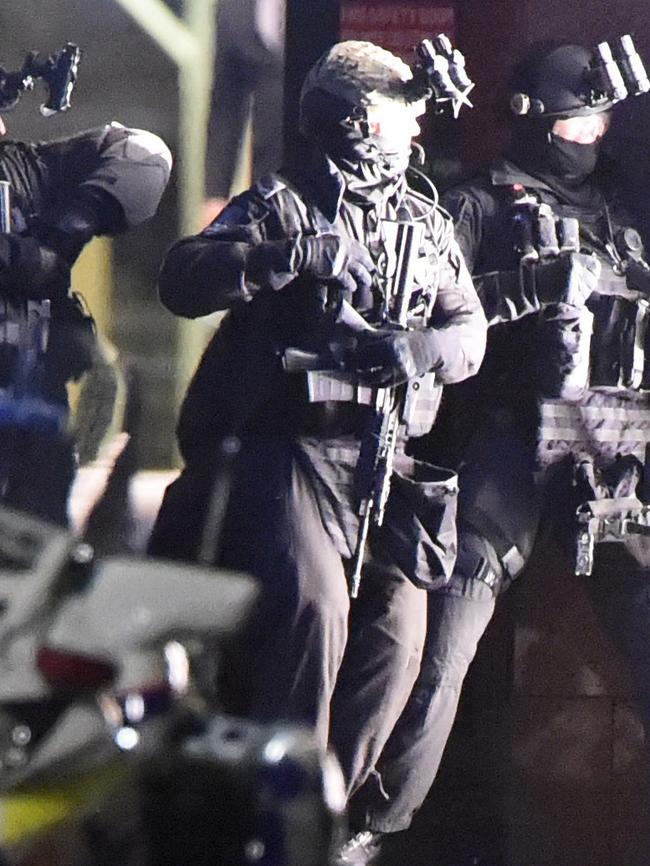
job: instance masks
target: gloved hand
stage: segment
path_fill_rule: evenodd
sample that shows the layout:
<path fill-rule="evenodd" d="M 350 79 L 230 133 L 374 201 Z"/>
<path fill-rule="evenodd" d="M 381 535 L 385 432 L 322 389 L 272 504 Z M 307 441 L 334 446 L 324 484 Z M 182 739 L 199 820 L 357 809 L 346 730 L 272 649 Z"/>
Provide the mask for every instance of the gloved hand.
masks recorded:
<path fill-rule="evenodd" d="M 358 289 L 365 290 L 370 288 L 375 266 L 366 247 L 356 240 L 333 233 L 301 237 L 296 246 L 296 256 L 295 267 L 298 272 L 308 272 L 322 279 L 335 279 L 345 291 L 352 293 Z"/>
<path fill-rule="evenodd" d="M 106 231 L 116 232 L 124 227 L 124 215 L 121 207 L 114 198 L 102 190 L 89 188 L 80 191 L 73 199 L 69 201 L 64 209 L 51 214 L 47 214 L 30 225 L 30 233 L 42 243 L 54 250 L 72 266 L 83 248 L 93 237 Z"/>
<path fill-rule="evenodd" d="M 29 236 L 13 234 L 3 236 L 9 247 L 9 267 L 0 271 L 0 289 L 11 296 L 38 300 L 58 297 L 66 294 L 70 284 L 70 267 L 67 261 L 48 246 Z"/>
<path fill-rule="evenodd" d="M 543 307 L 552 304 L 565 304 L 578 308 L 582 307 L 591 294 L 596 290 L 601 272 L 601 262 L 593 255 L 574 252 L 562 255 L 550 261 L 535 265 L 535 281 L 537 298 Z"/>
<path fill-rule="evenodd" d="M 357 347 L 350 350 L 346 360 L 346 369 L 356 374 L 365 385 L 388 387 L 399 384 L 433 369 L 439 361 L 439 354 L 435 330 L 427 329 L 406 331 L 385 329 L 372 330 L 359 333 Z"/>
<path fill-rule="evenodd" d="M 282 289 L 300 273 L 309 273 L 320 279 L 335 282 L 349 297 L 357 290 L 367 294 L 371 287 L 374 264 L 365 246 L 353 239 L 334 233 L 327 233 L 320 235 L 301 236 L 293 241 L 269 241 L 258 245 L 251 250 L 246 261 L 245 280 L 261 287 L 268 286 L 275 290 Z"/>
<path fill-rule="evenodd" d="M 578 463 L 575 470 L 576 478 L 576 485 L 584 500 L 597 500 L 613 498 L 635 497 L 638 484 L 643 475 L 643 464 L 633 455 L 618 455 L 615 460 L 598 469 L 594 466 L 593 459 L 585 458 Z"/>

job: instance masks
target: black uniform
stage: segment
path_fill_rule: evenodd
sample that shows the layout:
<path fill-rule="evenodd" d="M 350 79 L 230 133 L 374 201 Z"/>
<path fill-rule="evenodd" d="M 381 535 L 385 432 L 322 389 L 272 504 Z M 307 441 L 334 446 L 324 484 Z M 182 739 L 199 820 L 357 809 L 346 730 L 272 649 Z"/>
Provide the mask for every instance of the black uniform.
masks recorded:
<path fill-rule="evenodd" d="M 620 247 L 629 221 L 613 190 L 611 170 L 571 183 L 538 165 L 529 173 L 508 160 L 495 164 L 487 175 L 448 191 L 443 202 L 454 218 L 458 241 L 472 272 L 490 324 L 486 356 L 478 377 L 449 389 L 431 449 L 460 463 L 459 554 L 451 583 L 429 596 L 429 626 L 422 668 L 415 690 L 378 763 L 384 791 L 367 784 L 354 805 L 371 829 L 384 833 L 406 829 L 434 779 L 454 719 L 463 680 L 494 609 L 496 596 L 519 573 L 529 558 L 542 521 L 566 547 L 568 568 L 573 569 L 576 547 L 576 507 L 582 500 L 634 494 L 650 437 L 649 357 L 644 342 L 647 288 L 633 268 L 622 274 Z M 645 721 L 650 723 L 650 611 L 648 603 L 650 552 L 646 541 L 637 537 L 626 542 L 597 544 L 594 571 L 585 584 L 606 627 L 629 659 Z M 520 264 L 522 246 L 517 203 L 525 194 L 551 207 L 555 216 L 579 218 L 581 252 L 596 255 L 602 267 L 597 287 L 585 305 L 540 301 L 540 294 L 560 279 L 561 261 L 553 258 L 530 267 L 524 280 Z"/>
<path fill-rule="evenodd" d="M 312 164 L 300 172 L 270 176 L 236 199 L 201 235 L 180 241 L 167 255 L 160 277 L 161 298 L 176 313 L 192 316 L 227 308 L 231 311 L 206 350 L 187 395 L 180 418 L 179 441 L 186 465 L 179 479 L 168 489 L 150 547 L 157 555 L 196 558 L 221 441 L 234 434 L 242 441 L 222 539 L 220 563 L 252 572 L 263 581 L 264 601 L 251 643 L 246 685 L 251 692 L 251 713 L 262 717 L 295 719 L 313 725 L 323 743 L 327 740 L 332 695 L 338 686 L 332 717 L 332 737 L 351 788 L 366 776 L 401 709 L 418 670 L 425 625 L 426 593 L 419 587 L 439 585 L 450 571 L 454 550 L 455 481 L 453 474 L 418 463 L 403 454 L 397 460 L 384 525 L 370 537 L 368 558 L 348 635 L 349 600 L 346 574 L 359 526 L 353 487 L 361 440 L 373 415 L 357 389 L 339 401 L 308 402 L 304 374 L 284 372 L 281 361 L 285 347 L 319 350 L 323 342 L 323 284 L 312 274 L 290 266 L 280 251 L 291 238 L 337 236 L 364 244 L 378 264 L 384 248 L 380 230 L 381 218 L 425 221 L 411 309 L 413 323 L 432 338 L 436 384 L 425 395 L 422 430 L 434 421 L 440 383 L 459 380 L 476 370 L 482 356 L 486 320 L 450 232 L 450 222 L 432 202 L 409 189 L 403 181 L 354 189 L 354 180 L 319 153 Z M 276 292 L 267 281 L 251 290 L 251 256 L 269 242 L 278 244 L 278 265 L 273 274 Z M 381 299 L 363 305 L 363 316 L 375 321 Z M 358 289 L 350 299 L 361 306 Z"/>
<path fill-rule="evenodd" d="M 86 242 L 96 235 L 118 233 L 153 216 L 170 175 L 171 159 L 167 146 L 154 134 L 115 123 L 52 142 L 26 143 L 8 140 L 0 143 L 0 178 L 11 183 L 11 231 L 0 236 L 0 435 L 2 442 L 0 465 L 0 486 L 3 502 L 64 524 L 67 519 L 67 499 L 75 468 L 74 449 L 67 432 L 68 413 L 66 383 L 81 376 L 93 361 L 94 324 L 79 299 L 70 294 L 70 269 Z"/>

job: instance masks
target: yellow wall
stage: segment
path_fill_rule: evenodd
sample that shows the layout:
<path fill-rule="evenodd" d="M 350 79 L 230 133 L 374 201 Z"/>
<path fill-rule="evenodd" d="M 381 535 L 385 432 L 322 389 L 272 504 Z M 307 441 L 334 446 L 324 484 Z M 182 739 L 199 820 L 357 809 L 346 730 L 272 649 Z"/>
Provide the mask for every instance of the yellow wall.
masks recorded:
<path fill-rule="evenodd" d="M 99 332 L 103 334 L 108 334 L 111 319 L 112 305 L 112 242 L 107 238 L 101 238 L 93 239 L 84 249 L 73 269 L 72 276 L 72 285 L 74 290 L 82 294 L 90 310 L 96 321 Z"/>

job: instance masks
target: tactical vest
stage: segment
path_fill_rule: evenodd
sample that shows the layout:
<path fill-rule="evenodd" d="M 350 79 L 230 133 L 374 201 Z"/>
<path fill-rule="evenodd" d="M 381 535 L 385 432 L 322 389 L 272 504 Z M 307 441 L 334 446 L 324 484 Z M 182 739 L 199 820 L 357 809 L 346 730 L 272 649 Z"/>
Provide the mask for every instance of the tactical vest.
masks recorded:
<path fill-rule="evenodd" d="M 643 463 L 650 436 L 650 336 L 647 329 L 650 310 L 650 270 L 645 262 L 639 238 L 633 250 L 621 249 L 624 235 L 631 230 L 613 225 L 607 208 L 601 218 L 605 225 L 606 237 L 581 222 L 580 233 L 581 252 L 596 254 L 602 268 L 597 290 L 580 314 L 578 363 L 569 377 L 576 381 L 564 391 L 575 393 L 575 399 L 541 399 L 538 453 L 542 465 L 549 465 L 569 455 L 612 460 L 618 455 L 634 454 Z M 556 215 L 582 217 L 578 209 L 557 205 L 552 208 Z"/>
<path fill-rule="evenodd" d="M 440 233 L 440 226 L 433 224 L 445 220 L 440 212 L 433 210 L 430 200 L 413 191 L 408 192 L 408 204 L 418 217 L 424 217 L 426 225 L 413 269 L 414 285 L 408 315 L 408 327 L 427 327 L 436 298 L 438 249 L 433 239 Z M 258 184 L 258 190 L 277 214 L 282 223 L 284 234 L 289 237 L 308 231 L 319 233 L 340 232 L 342 227 L 329 221 L 317 208 L 311 206 L 279 176 L 273 175 Z M 436 383 L 434 372 L 427 372 L 409 381 L 404 387 L 401 416 L 402 434 L 406 438 L 424 435 L 433 425 L 441 399 L 442 387 Z M 351 402 L 363 405 L 376 405 L 377 389 L 361 385 L 352 374 L 330 370 L 317 369 L 304 371 L 307 399 L 312 403 Z M 397 266 L 390 248 L 384 258 L 384 267 L 389 269 Z M 373 249 L 378 239 L 365 236 L 359 231 L 359 240 Z"/>
<path fill-rule="evenodd" d="M 54 299 L 34 300 L 0 297 L 0 390 L 9 396 L 26 393 L 63 403 L 67 401 L 65 383 L 78 378 L 91 367 L 96 343 L 95 323 L 78 294 L 70 294 Z M 34 146 L 20 142 L 5 142 L 0 147 L 0 179 L 10 183 L 10 230 L 20 234 L 29 233 L 31 220 L 52 206 L 57 194 L 46 174 Z"/>

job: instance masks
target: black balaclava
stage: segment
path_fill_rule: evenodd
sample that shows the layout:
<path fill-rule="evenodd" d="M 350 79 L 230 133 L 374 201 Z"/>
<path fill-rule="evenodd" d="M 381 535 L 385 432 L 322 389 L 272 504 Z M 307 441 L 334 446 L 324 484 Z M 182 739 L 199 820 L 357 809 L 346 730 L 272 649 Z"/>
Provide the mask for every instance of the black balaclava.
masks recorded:
<path fill-rule="evenodd" d="M 382 187 L 396 185 L 404 174 L 404 155 L 387 152 L 382 147 L 381 138 L 369 135 L 362 112 L 355 120 L 355 109 L 348 101 L 337 95 L 316 88 L 305 97 L 303 112 L 306 116 L 320 117 L 320 125 L 312 137 L 323 151 L 337 166 L 347 178 L 354 178 L 353 185 L 357 187 Z"/>
<path fill-rule="evenodd" d="M 541 43 L 532 48 L 531 52 L 514 71 L 511 83 L 513 95 L 529 99 L 527 113 L 515 121 L 512 146 L 508 155 L 520 167 L 530 174 L 541 179 L 569 203 L 578 206 L 590 206 L 599 198 L 594 176 L 600 148 L 600 141 L 588 145 L 569 141 L 554 134 L 552 129 L 556 119 L 584 116 L 609 110 L 613 102 L 608 94 L 600 91 L 598 83 L 593 74 L 594 52 L 580 45 L 554 45 Z"/>
<path fill-rule="evenodd" d="M 602 139 L 592 144 L 586 144 L 569 141 L 553 133 L 552 128 L 557 117 L 550 118 L 524 119 L 517 122 L 521 125 L 515 131 L 508 156 L 520 168 L 543 181 L 570 204 L 587 207 L 597 206 L 601 197 L 595 182 L 594 177 Z"/>
<path fill-rule="evenodd" d="M 601 142 L 588 143 L 580 143 L 567 140 L 551 132 L 548 150 L 548 166 L 550 171 L 568 185 L 576 187 L 586 182 L 595 170 Z"/>

